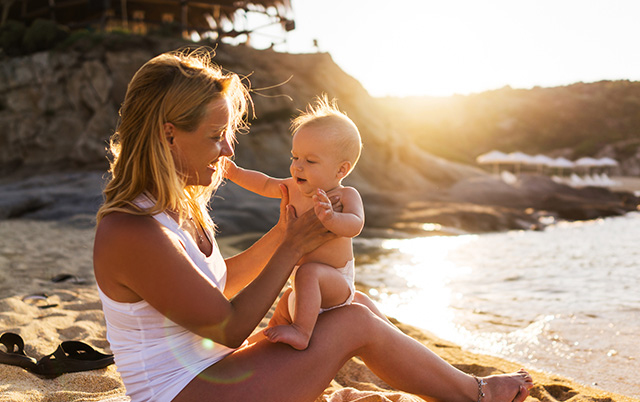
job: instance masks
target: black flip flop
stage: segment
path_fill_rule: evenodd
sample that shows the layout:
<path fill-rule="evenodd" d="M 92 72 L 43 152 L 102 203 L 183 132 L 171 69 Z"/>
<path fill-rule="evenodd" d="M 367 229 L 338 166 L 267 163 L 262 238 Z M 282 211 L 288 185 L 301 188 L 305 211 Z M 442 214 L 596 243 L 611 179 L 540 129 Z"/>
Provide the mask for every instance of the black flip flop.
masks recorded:
<path fill-rule="evenodd" d="M 24 349 L 24 341 L 18 334 L 6 332 L 0 336 L 0 343 L 6 347 L 7 352 L 0 351 L 0 364 L 7 364 L 21 367 L 30 371 L 34 370 L 37 364 L 35 359 L 25 354 Z"/>
<path fill-rule="evenodd" d="M 57 348 L 55 352 L 40 359 L 31 371 L 35 373 L 49 378 L 53 378 L 65 373 L 78 372 L 103 368 L 114 363 L 113 355 L 109 355 L 98 352 L 90 346 L 82 342 L 76 341 L 65 341 Z"/>
<path fill-rule="evenodd" d="M 31 305 L 37 306 L 40 309 L 46 309 L 56 307 L 59 305 L 57 304 L 40 304 L 40 301 L 44 301 L 44 303 L 48 303 L 48 295 L 44 293 L 37 293 L 22 297 L 22 301 Z"/>
<path fill-rule="evenodd" d="M 78 277 L 74 275 L 64 273 L 56 275 L 50 279 L 54 283 L 62 283 L 66 282 L 76 284 L 85 284 L 86 282 L 85 280 Z"/>

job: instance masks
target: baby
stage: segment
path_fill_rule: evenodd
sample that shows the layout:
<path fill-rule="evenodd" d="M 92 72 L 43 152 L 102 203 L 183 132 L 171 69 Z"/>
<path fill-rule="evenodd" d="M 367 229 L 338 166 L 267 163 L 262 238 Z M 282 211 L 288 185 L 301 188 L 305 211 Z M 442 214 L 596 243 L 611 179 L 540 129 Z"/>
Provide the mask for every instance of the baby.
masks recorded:
<path fill-rule="evenodd" d="M 290 177 L 284 179 L 272 178 L 260 172 L 242 169 L 229 160 L 226 173 L 228 179 L 246 189 L 266 197 L 281 198 L 280 184 L 285 184 L 289 192 L 290 203 L 299 215 L 313 208 L 318 218 L 327 229 L 340 237 L 330 241 L 304 257 L 299 261 L 293 275 L 293 290 L 286 301 L 284 297 L 279 303 L 287 303 L 291 321 L 289 325 L 271 325 L 263 332 L 271 342 L 282 342 L 300 350 L 306 349 L 318 316 L 322 312 L 350 304 L 353 300 L 355 292 L 354 277 L 354 257 L 351 239 L 360 233 L 364 224 L 364 210 L 361 197 L 355 188 L 342 186 L 342 181 L 353 169 L 360 156 L 362 146 L 359 132 L 355 124 L 337 108 L 336 102 L 323 97 L 318 99 L 315 106 L 309 106 L 305 112 L 292 121 L 293 134 L 291 156 Z M 328 197 L 338 196 L 342 205 L 342 212 L 334 211 Z"/>

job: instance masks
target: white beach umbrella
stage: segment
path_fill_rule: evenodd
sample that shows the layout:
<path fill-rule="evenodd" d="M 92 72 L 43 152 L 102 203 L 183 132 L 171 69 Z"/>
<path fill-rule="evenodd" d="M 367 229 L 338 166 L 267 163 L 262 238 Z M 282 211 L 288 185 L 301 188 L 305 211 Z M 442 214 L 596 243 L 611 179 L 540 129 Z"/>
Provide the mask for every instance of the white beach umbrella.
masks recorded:
<path fill-rule="evenodd" d="M 609 157 L 599 158 L 600 166 L 607 166 L 609 167 L 618 166 L 619 164 L 616 160 Z"/>
<path fill-rule="evenodd" d="M 600 166 L 600 164 L 599 160 L 589 157 L 582 157 L 575 161 L 576 166 L 585 168 L 587 173 L 589 173 L 591 168 L 593 167 Z"/>
<path fill-rule="evenodd" d="M 599 166 L 600 164 L 599 160 L 589 157 L 582 157 L 575 161 L 576 166 L 586 167 Z"/>
<path fill-rule="evenodd" d="M 499 170 L 499 165 L 502 163 L 511 163 L 507 154 L 496 150 L 491 151 L 486 153 L 478 156 L 476 159 L 477 163 L 482 164 L 494 164 L 494 173 L 497 174 Z"/>
<path fill-rule="evenodd" d="M 557 157 L 559 158 L 555 158 L 550 166 L 553 167 L 558 168 L 561 176 L 563 175 L 563 171 L 565 168 L 572 169 L 575 167 L 575 163 L 567 159 L 562 157 Z"/>
<path fill-rule="evenodd" d="M 558 157 L 553 160 L 553 164 L 551 166 L 559 168 L 571 168 L 575 167 L 575 163 L 567 159 L 562 157 Z"/>
<path fill-rule="evenodd" d="M 599 166 L 606 168 L 602 170 L 609 170 L 607 171 L 611 172 L 611 168 L 618 166 L 620 164 L 615 159 L 608 157 L 605 157 L 598 159 L 599 163 Z M 611 185 L 611 182 L 606 184 Z M 608 168 L 610 169 L 605 169 Z"/>
<path fill-rule="evenodd" d="M 539 154 L 537 155 L 536 155 L 531 158 L 533 163 L 537 165 L 548 166 L 552 166 L 555 160 L 554 159 L 547 156 L 545 155 Z"/>
<path fill-rule="evenodd" d="M 519 152 L 513 152 L 508 154 L 509 160 L 510 160 L 515 163 L 518 163 L 531 164 L 533 160 L 533 157 L 525 153 L 521 152 L 517 151 Z"/>
<path fill-rule="evenodd" d="M 531 156 L 522 152 L 513 152 L 508 154 L 509 160 L 516 165 L 516 174 L 520 174 L 520 165 L 523 164 L 531 164 L 532 158 Z"/>
<path fill-rule="evenodd" d="M 554 161 L 555 160 L 545 155 L 539 154 L 532 157 L 531 158 L 531 164 L 537 165 L 538 169 L 538 172 L 542 172 L 544 167 L 550 167 Z"/>
<path fill-rule="evenodd" d="M 491 151 L 481 155 L 477 156 L 476 161 L 480 164 L 487 164 L 504 163 L 509 162 L 508 155 L 502 152 L 495 150 Z"/>

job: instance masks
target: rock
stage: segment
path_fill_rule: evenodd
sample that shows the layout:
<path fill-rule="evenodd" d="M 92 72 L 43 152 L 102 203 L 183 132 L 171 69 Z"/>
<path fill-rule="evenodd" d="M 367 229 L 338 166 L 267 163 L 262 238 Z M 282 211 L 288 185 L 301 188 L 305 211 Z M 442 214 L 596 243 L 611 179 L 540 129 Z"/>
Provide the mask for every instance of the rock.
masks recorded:
<path fill-rule="evenodd" d="M 143 64 L 154 56 L 148 49 L 140 49 L 138 50 L 129 50 L 122 52 L 110 51 L 106 51 L 105 56 L 105 60 L 106 66 L 111 75 L 112 82 L 111 101 L 119 110 L 119 106 L 123 101 L 125 96 L 127 85 L 135 73 Z"/>
<path fill-rule="evenodd" d="M 368 192 L 412 190 L 416 188 L 432 191 L 447 187 L 461 179 L 479 174 L 476 169 L 437 158 L 396 139 L 397 135 L 382 113 L 377 112 L 379 105 L 354 78 L 347 75 L 336 65 L 329 54 L 285 54 L 248 48 L 220 45 L 214 61 L 223 63 L 224 68 L 250 76 L 257 119 L 252 120 L 252 134 L 238 137 L 242 144 L 237 153 L 238 164 L 249 168 L 260 169 L 277 176 L 288 176 L 291 135 L 289 129 L 290 118 L 299 110 L 303 110 L 314 97 L 324 92 L 338 99 L 340 108 L 346 111 L 359 127 L 365 147 L 359 165 L 346 183 Z M 0 93 L 0 103 L 9 111 L 20 114 L 20 120 L 6 117 L 19 137 L 10 139 L 11 152 L 0 152 L 0 171 L 5 166 L 47 164 L 62 166 L 88 165 L 104 162 L 106 139 L 116 129 L 117 111 L 122 103 L 128 82 L 140 66 L 161 51 L 187 44 L 150 37 L 138 38 L 114 35 L 102 45 L 92 47 L 90 52 L 80 52 L 72 48 L 54 53 L 43 52 L 26 57 L 13 59 L 2 70 L 8 82 Z M 60 55 L 69 52 L 69 60 Z"/>
<path fill-rule="evenodd" d="M 93 110 L 97 110 L 102 105 L 106 103 L 109 99 L 113 81 L 105 65 L 101 62 L 97 60 L 89 60 L 83 64 L 82 68 L 97 96 L 98 106 Z"/>
<path fill-rule="evenodd" d="M 550 194 L 545 197 L 540 204 L 540 208 L 556 212 L 561 219 L 572 220 L 587 220 L 610 216 L 619 216 L 637 208 L 630 209 L 623 201 L 620 196 L 610 192 L 605 192 L 598 188 L 586 188 L 579 192 L 572 194 L 562 193 Z"/>
<path fill-rule="evenodd" d="M 38 101 L 41 97 L 41 92 L 34 87 L 22 87 L 8 92 L 5 97 L 4 104 L 9 111 L 15 113 L 28 113 L 38 109 Z"/>
<path fill-rule="evenodd" d="M 516 187 L 509 185 L 495 176 L 485 175 L 461 180 L 454 184 L 449 190 L 449 194 L 452 200 L 459 202 L 487 205 L 494 205 L 517 208 L 527 208 L 529 204 L 526 194 Z"/>
<path fill-rule="evenodd" d="M 52 115 L 58 111 L 70 110 L 73 105 L 71 103 L 68 95 L 67 94 L 67 88 L 65 84 L 61 82 L 56 82 L 43 87 L 40 97 L 37 101 L 37 110 L 43 112 L 44 116 L 48 116 Z"/>
<path fill-rule="evenodd" d="M 277 223 L 279 216 L 279 199 L 269 199 L 247 191 L 231 182 L 227 182 L 220 187 L 213 198 L 211 203 L 212 207 L 211 214 L 214 221 L 218 227 L 220 233 L 224 235 L 232 235 L 251 232 L 264 233 Z"/>
<path fill-rule="evenodd" d="M 82 172 L 65 172 L 20 176 L 5 179 L 0 182 L 0 219 L 19 218 L 57 220 L 62 220 L 81 216 L 87 224 L 94 222 L 95 214 L 102 201 L 103 172 L 89 171 Z"/>

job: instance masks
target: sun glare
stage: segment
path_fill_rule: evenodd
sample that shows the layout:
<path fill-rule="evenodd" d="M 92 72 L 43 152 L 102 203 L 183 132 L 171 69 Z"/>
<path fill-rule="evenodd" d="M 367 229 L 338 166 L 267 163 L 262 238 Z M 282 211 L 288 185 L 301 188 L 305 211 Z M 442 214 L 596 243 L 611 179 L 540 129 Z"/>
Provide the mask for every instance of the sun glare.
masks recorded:
<path fill-rule="evenodd" d="M 397 249 L 400 254 L 394 254 L 397 262 L 393 264 L 393 271 L 398 277 L 405 278 L 407 290 L 398 293 L 392 289 L 383 290 L 377 295 L 385 313 L 402 321 L 410 319 L 413 323 L 424 328 L 437 328 L 438 335 L 445 338 L 453 337 L 456 332 L 453 317 L 453 312 L 450 307 L 451 300 L 459 295 L 453 294 L 447 284 L 455 277 L 471 274 L 471 268 L 455 265 L 449 258 L 450 253 L 473 241 L 478 236 L 470 235 L 461 236 L 437 236 L 404 240 L 386 240 L 381 246 L 386 249 Z M 398 260 L 398 255 L 405 255 L 407 259 Z"/>
<path fill-rule="evenodd" d="M 510 86 L 515 88 L 566 85 L 581 81 L 590 82 L 606 79 L 640 79 L 640 57 L 628 50 L 634 48 L 633 39 L 640 35 L 640 25 L 635 20 L 640 12 L 640 2 L 629 0 L 614 0 L 603 2 L 577 0 L 522 2 L 496 0 L 490 4 L 473 0 L 452 0 L 445 2 L 408 1 L 397 7 L 378 0 L 355 1 L 326 0 L 320 3 L 297 0 L 292 2 L 297 28 L 287 35 L 287 43 L 278 49 L 284 51 L 297 52 L 328 51 L 340 67 L 361 82 L 372 96 L 400 96 L 415 95 L 444 96 L 473 93 Z M 314 39 L 318 40 L 318 49 L 312 45 Z"/>

